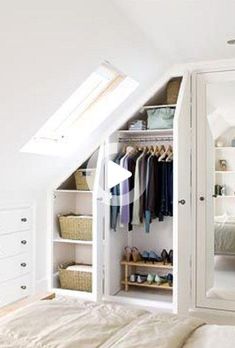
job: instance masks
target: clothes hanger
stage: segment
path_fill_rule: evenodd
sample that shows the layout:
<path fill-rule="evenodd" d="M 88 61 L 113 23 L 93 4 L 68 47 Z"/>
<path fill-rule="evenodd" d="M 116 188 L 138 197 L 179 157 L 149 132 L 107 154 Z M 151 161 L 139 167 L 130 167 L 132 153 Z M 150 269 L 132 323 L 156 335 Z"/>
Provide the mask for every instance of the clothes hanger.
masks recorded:
<path fill-rule="evenodd" d="M 167 159 L 166 157 L 166 162 L 171 162 L 173 159 L 173 149 L 171 145 L 169 145 L 168 150 Z"/>
<path fill-rule="evenodd" d="M 160 156 L 158 160 L 159 162 L 164 160 L 166 155 L 167 151 L 164 145 L 161 145 L 160 152 Z"/>

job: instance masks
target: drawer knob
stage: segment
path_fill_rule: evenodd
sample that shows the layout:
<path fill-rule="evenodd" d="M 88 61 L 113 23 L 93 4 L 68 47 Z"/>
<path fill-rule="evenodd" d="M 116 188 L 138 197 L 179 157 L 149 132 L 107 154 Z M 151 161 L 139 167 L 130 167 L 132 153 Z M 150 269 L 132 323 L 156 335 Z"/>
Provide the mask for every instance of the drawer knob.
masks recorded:
<path fill-rule="evenodd" d="M 25 263 L 21 263 L 21 267 L 26 267 L 28 265 Z"/>
<path fill-rule="evenodd" d="M 21 244 L 26 245 L 27 243 L 27 241 L 26 240 L 22 240 L 21 243 Z"/>
<path fill-rule="evenodd" d="M 27 218 L 21 218 L 21 222 L 27 222 Z"/>
<path fill-rule="evenodd" d="M 27 287 L 24 285 L 22 285 L 21 288 L 22 290 L 26 290 Z"/>

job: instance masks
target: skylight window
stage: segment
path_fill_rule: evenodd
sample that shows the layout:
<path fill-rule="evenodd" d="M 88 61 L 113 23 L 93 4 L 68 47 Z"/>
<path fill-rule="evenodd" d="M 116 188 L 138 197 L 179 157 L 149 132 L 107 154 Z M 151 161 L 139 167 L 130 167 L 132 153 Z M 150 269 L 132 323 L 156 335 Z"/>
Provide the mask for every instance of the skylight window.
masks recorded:
<path fill-rule="evenodd" d="M 76 142 L 81 141 L 88 136 L 94 130 L 137 88 L 138 84 L 136 81 L 119 72 L 108 63 L 104 63 L 86 79 L 86 80 L 55 113 L 35 135 L 20 151 L 47 154 L 59 154 L 68 151 L 71 146 Z"/>

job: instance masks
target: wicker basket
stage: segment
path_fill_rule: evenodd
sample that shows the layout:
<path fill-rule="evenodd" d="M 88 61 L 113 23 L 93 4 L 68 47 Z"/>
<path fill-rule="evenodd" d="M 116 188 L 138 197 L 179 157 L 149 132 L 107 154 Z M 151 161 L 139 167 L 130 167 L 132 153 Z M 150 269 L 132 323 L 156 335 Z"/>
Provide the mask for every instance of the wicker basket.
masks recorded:
<path fill-rule="evenodd" d="M 74 175 L 75 175 L 75 179 L 76 187 L 77 190 L 86 191 L 92 191 L 93 189 L 95 177 L 95 170 L 93 169 L 80 169 L 76 171 Z"/>
<path fill-rule="evenodd" d="M 90 265 L 78 265 L 76 266 L 81 266 L 81 270 L 85 266 L 89 269 L 86 271 L 78 271 L 70 270 L 66 269 L 70 266 L 72 266 L 76 265 L 75 262 L 71 262 L 69 263 L 65 263 L 60 265 L 58 269 L 59 273 L 59 275 L 60 285 L 62 289 L 67 289 L 81 291 L 92 292 L 92 268 Z"/>
<path fill-rule="evenodd" d="M 176 104 L 177 102 L 179 92 L 181 81 L 179 78 L 175 78 L 171 80 L 170 80 L 167 85 L 166 102 L 168 104 Z"/>
<path fill-rule="evenodd" d="M 92 241 L 92 218 L 91 216 L 87 216 L 68 214 L 70 215 L 59 215 L 60 233 L 62 238 L 67 239 L 79 240 L 88 241 Z"/>

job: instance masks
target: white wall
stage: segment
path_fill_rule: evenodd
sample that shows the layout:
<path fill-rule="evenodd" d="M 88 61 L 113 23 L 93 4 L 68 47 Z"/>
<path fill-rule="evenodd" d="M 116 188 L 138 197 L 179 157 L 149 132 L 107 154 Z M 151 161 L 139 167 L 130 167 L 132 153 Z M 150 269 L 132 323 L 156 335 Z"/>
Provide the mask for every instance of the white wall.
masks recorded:
<path fill-rule="evenodd" d="M 115 118 L 121 117 L 123 111 L 133 103 L 158 77 L 167 65 L 167 61 L 159 60 L 159 53 L 137 27 L 129 23 L 122 14 L 107 0 L 98 1 L 84 0 L 46 0 L 34 1 L 28 0 L 16 1 L 9 0 L 0 2 L 0 77 L 0 159 L 1 163 L 0 176 L 0 204 L 4 205 L 13 202 L 29 201 L 36 204 L 37 221 L 36 228 L 36 238 L 37 256 L 36 275 L 38 282 L 46 277 L 46 245 L 47 233 L 46 224 L 47 214 L 46 190 L 68 171 L 73 169 L 79 158 L 76 156 L 65 159 L 20 153 L 19 150 L 66 99 L 103 60 L 107 60 L 130 76 L 140 82 L 140 86 L 133 96 L 122 107 L 119 112 L 115 112 Z"/>

